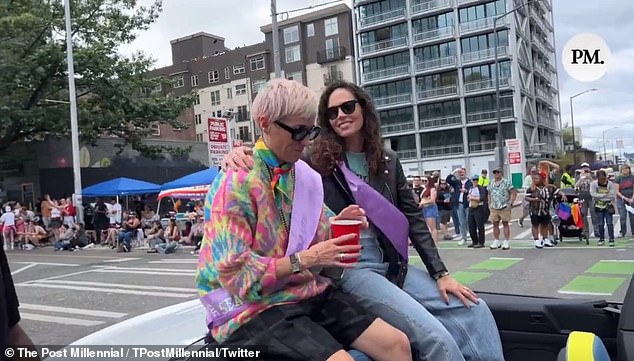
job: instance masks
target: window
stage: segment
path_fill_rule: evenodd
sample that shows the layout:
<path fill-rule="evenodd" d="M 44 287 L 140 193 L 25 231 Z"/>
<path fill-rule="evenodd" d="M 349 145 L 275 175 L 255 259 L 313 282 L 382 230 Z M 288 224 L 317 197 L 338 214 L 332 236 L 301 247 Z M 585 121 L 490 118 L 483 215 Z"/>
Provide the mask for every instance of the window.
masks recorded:
<path fill-rule="evenodd" d="M 197 94 L 196 93 L 195 98 L 193 102 L 193 105 L 200 105 L 200 96 L 201 95 Z"/>
<path fill-rule="evenodd" d="M 324 20 L 325 34 L 325 36 L 329 36 L 338 34 L 338 24 L 336 16 L 335 18 L 332 18 Z"/>
<path fill-rule="evenodd" d="M 238 139 L 242 140 L 243 141 L 251 141 L 250 133 L 249 131 L 249 127 L 247 126 L 243 127 L 239 127 L 238 130 Z"/>
<path fill-rule="evenodd" d="M 175 88 L 179 88 L 184 87 L 184 78 L 183 76 L 173 77 L 173 87 Z"/>
<path fill-rule="evenodd" d="M 232 99 L 233 93 L 233 89 L 231 88 L 227 88 L 226 90 L 227 94 L 227 98 L 230 99 Z"/>
<path fill-rule="evenodd" d="M 245 68 L 244 63 L 240 63 L 242 64 L 233 65 L 233 73 L 234 75 L 241 74 L 245 73 Z"/>
<path fill-rule="evenodd" d="M 258 57 L 257 57 L 250 59 L 250 69 L 251 71 L 255 71 L 260 70 L 265 68 L 264 56 L 260 56 Z"/>
<path fill-rule="evenodd" d="M 195 87 L 199 85 L 199 79 L 198 75 L 195 75 L 191 76 L 191 83 L 192 87 Z"/>
<path fill-rule="evenodd" d="M 306 25 L 306 33 L 307 37 L 313 37 L 315 34 L 314 24 L 312 23 Z"/>
<path fill-rule="evenodd" d="M 454 116 L 460 116 L 461 113 L 460 102 L 459 100 L 451 100 L 442 102 L 426 104 L 422 104 L 418 106 L 419 119 L 422 120 L 434 119 L 438 118 Z"/>
<path fill-rule="evenodd" d="M 195 114 L 194 119 L 195 117 L 195 124 L 198 125 L 202 124 L 202 115 L 200 114 Z"/>
<path fill-rule="evenodd" d="M 296 46 L 287 47 L 286 50 L 286 63 L 290 63 L 294 62 L 302 60 L 301 59 L 300 50 L 300 46 L 298 45 L 294 45 Z"/>
<path fill-rule="evenodd" d="M 366 87 L 367 92 L 374 98 L 378 98 L 389 97 L 397 95 L 406 94 L 411 94 L 411 82 L 408 80 L 403 80 L 401 81 L 393 82 L 370 86 Z"/>
<path fill-rule="evenodd" d="M 436 59 L 443 58 L 456 55 L 456 42 L 452 41 L 453 42 L 449 42 L 415 49 L 415 53 L 416 61 L 419 62 Z"/>
<path fill-rule="evenodd" d="M 363 72 L 366 73 L 372 72 L 399 67 L 405 65 L 410 65 L 410 60 L 409 53 L 408 51 L 402 52 L 363 60 L 362 64 Z"/>
<path fill-rule="evenodd" d="M 246 94 L 246 84 L 240 84 L 235 86 L 235 91 L 236 95 L 242 95 Z"/>
<path fill-rule="evenodd" d="M 266 80 L 264 79 L 253 80 L 252 86 L 253 92 L 256 94 L 263 89 L 266 85 Z"/>
<path fill-rule="evenodd" d="M 300 83 L 304 83 L 303 82 L 302 72 L 300 71 L 298 72 L 292 72 L 287 74 L 286 78 L 289 80 L 294 80 Z"/>
<path fill-rule="evenodd" d="M 486 18 L 495 17 L 493 16 L 504 14 L 506 10 L 505 0 L 498 0 L 496 1 L 464 8 L 459 9 L 459 15 L 460 23 L 464 23 Z"/>
<path fill-rule="evenodd" d="M 327 39 L 326 42 L 326 57 L 327 59 L 331 59 L 339 57 L 340 53 L 339 49 L 339 39 L 340 38 L 336 37 L 335 38 Z"/>
<path fill-rule="evenodd" d="M 284 40 L 284 44 L 288 44 L 296 42 L 300 41 L 299 40 L 299 32 L 298 25 L 289 28 L 287 28 L 283 30 Z"/>
<path fill-rule="evenodd" d="M 159 83 L 154 87 L 153 92 L 160 93 L 162 90 L 162 85 L 163 84 Z"/>
<path fill-rule="evenodd" d="M 152 136 L 159 136 L 161 135 L 160 130 L 160 124 L 156 122 L 155 123 L 151 123 L 150 127 L 152 132 L 151 133 Z"/>
<path fill-rule="evenodd" d="M 412 25 L 414 33 L 426 32 L 438 29 L 443 29 L 449 27 L 453 27 L 454 23 L 454 19 L 453 12 L 449 12 L 442 14 L 428 17 L 413 21 Z"/>
<path fill-rule="evenodd" d="M 208 73 L 208 79 L 209 83 L 214 83 L 219 81 L 219 74 L 218 70 L 213 70 L 209 72 Z"/>
<path fill-rule="evenodd" d="M 248 121 L 249 119 L 249 114 L 246 105 L 242 105 L 237 107 L 237 117 L 236 121 L 241 122 Z"/>
<path fill-rule="evenodd" d="M 408 32 L 407 23 L 397 25 L 372 31 L 361 33 L 361 45 L 369 45 L 389 40 L 393 40 L 395 45 L 399 44 L 404 45 L 406 40 L 408 36 Z"/>
<path fill-rule="evenodd" d="M 211 103 L 212 106 L 216 106 L 221 104 L 220 97 L 220 91 L 218 90 L 214 91 L 213 91 L 210 93 Z"/>
<path fill-rule="evenodd" d="M 225 67 L 224 71 L 225 75 L 225 79 L 230 79 L 230 69 L 229 67 Z"/>
<path fill-rule="evenodd" d="M 387 126 L 397 124 L 411 123 L 413 130 L 414 118 L 413 111 L 411 107 L 396 109 L 385 111 L 379 112 L 379 118 L 381 121 L 381 126 Z"/>
<path fill-rule="evenodd" d="M 204 141 L 203 134 L 201 133 L 197 133 L 196 136 L 196 141 L 198 142 L 202 142 Z"/>
<path fill-rule="evenodd" d="M 489 49 L 493 49 L 495 45 L 494 33 L 485 34 L 461 39 L 462 52 L 463 54 L 470 53 L 474 53 L 482 50 Z M 497 32 L 497 46 L 508 46 L 508 30 L 502 30 Z"/>

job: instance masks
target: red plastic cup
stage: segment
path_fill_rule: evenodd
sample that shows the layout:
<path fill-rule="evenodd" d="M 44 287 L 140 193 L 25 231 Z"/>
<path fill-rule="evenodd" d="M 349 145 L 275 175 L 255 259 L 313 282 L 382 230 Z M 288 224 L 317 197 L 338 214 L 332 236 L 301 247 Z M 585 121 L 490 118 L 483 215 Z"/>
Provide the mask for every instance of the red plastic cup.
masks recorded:
<path fill-rule="evenodd" d="M 339 244 L 342 245 L 360 245 L 360 228 L 363 222 L 356 220 L 334 220 L 330 223 L 331 229 L 332 238 L 336 238 L 345 235 L 351 234 L 355 234 L 355 238 Z M 354 263 L 358 262 L 358 258 L 347 258 L 342 261 L 344 263 Z"/>

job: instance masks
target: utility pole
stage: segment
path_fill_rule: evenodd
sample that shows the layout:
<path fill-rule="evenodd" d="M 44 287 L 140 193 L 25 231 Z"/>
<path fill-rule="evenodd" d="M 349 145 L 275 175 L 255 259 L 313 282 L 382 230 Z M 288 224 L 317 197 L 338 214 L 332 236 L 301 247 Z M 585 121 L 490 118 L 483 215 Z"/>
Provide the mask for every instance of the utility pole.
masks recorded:
<path fill-rule="evenodd" d="M 275 78 L 281 78 L 281 64 L 280 60 L 279 37 L 279 33 L 277 21 L 277 13 L 276 0 L 271 0 L 271 6 L 272 28 L 273 55 L 274 65 Z"/>

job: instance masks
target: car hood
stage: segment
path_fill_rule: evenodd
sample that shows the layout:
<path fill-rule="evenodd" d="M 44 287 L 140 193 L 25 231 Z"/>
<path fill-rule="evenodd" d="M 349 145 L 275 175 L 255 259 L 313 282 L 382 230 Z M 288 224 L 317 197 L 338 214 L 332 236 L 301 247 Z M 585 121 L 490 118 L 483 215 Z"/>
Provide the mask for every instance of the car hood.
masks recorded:
<path fill-rule="evenodd" d="M 204 308 L 198 299 L 173 305 L 143 314 L 121 322 L 98 331 L 73 342 L 72 345 L 188 345 L 205 336 L 207 330 L 205 312 Z"/>

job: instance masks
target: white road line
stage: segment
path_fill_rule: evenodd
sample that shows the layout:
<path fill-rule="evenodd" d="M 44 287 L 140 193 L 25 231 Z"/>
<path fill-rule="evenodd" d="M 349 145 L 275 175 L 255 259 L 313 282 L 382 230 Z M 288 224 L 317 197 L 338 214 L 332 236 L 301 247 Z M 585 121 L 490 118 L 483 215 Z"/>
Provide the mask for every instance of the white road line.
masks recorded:
<path fill-rule="evenodd" d="M 161 286 L 134 285 L 130 284 L 123 284 L 113 283 L 97 282 L 81 281 L 59 280 L 43 280 L 36 283 L 55 284 L 66 284 L 86 286 L 100 286 L 127 289 L 154 290 L 159 290 L 177 292 L 196 292 L 196 289 L 192 288 L 169 287 Z M 27 281 L 26 283 L 33 283 Z"/>
<path fill-rule="evenodd" d="M 107 266 L 94 266 L 92 267 L 99 268 L 105 270 L 118 270 L 141 271 L 153 271 L 178 272 L 192 272 L 192 269 L 170 268 L 157 268 L 129 267 Z"/>
<path fill-rule="evenodd" d="M 198 262 L 198 258 L 189 258 L 187 259 L 162 259 L 158 261 L 150 261 L 147 263 L 152 264 L 197 264 Z"/>
<path fill-rule="evenodd" d="M 35 320 L 33 321 L 49 322 L 59 324 L 71 325 L 84 326 L 94 326 L 106 323 L 103 321 L 89 320 L 81 319 L 66 317 L 62 317 L 45 315 L 20 312 L 21 319 Z"/>
<path fill-rule="evenodd" d="M 488 259 L 499 260 L 513 260 L 520 261 L 524 260 L 524 258 L 520 258 L 502 257 L 491 257 Z"/>
<path fill-rule="evenodd" d="M 582 295 L 601 296 L 609 296 L 613 294 L 611 293 L 589 292 L 571 291 L 565 291 L 559 290 L 558 293 L 563 294 L 578 295 Z"/>
<path fill-rule="evenodd" d="M 114 263 L 130 261 L 142 259 L 140 258 L 134 258 L 130 257 L 132 258 L 121 258 L 117 259 L 105 260 L 102 262 L 109 263 Z"/>
<path fill-rule="evenodd" d="M 55 263 L 37 262 L 13 262 L 11 263 L 22 264 L 28 264 L 41 265 L 58 266 L 75 267 L 80 266 L 79 264 L 75 264 L 59 263 Z"/>
<path fill-rule="evenodd" d="M 98 317 L 111 318 L 121 318 L 127 315 L 126 313 L 111 312 L 107 311 L 93 310 L 77 308 L 71 308 L 52 306 L 44 305 L 30 304 L 20 303 L 20 309 L 23 309 L 39 311 L 46 311 L 51 312 L 72 314 L 85 315 Z"/>
<path fill-rule="evenodd" d="M 532 230 L 533 229 L 529 228 L 516 236 L 515 238 L 520 239 L 525 239 L 525 237 L 532 234 Z"/>
<path fill-rule="evenodd" d="M 634 260 L 601 260 L 598 262 L 607 262 L 624 263 L 634 263 Z"/>
<path fill-rule="evenodd" d="M 38 264 L 30 264 L 28 265 L 23 267 L 12 272 L 11 274 L 12 276 L 17 274 L 28 269 L 33 267 L 37 265 Z"/>
<path fill-rule="evenodd" d="M 188 272 L 189 273 L 181 272 L 176 273 L 174 272 L 146 271 L 124 270 L 116 269 L 98 269 L 91 272 L 102 273 L 114 273 L 137 274 L 153 275 L 170 276 L 185 276 L 190 277 L 195 276 L 196 272 L 192 271 Z"/>
<path fill-rule="evenodd" d="M 146 296 L 168 297 L 173 298 L 189 298 L 196 294 L 195 292 L 188 293 L 178 293 L 158 292 L 120 289 L 108 288 L 87 287 L 64 285 L 60 285 L 36 283 L 22 283 L 14 285 L 21 287 L 35 287 L 59 289 L 64 289 L 80 291 L 88 291 L 109 293 L 122 294 Z"/>

